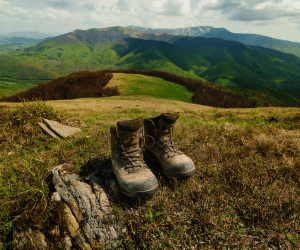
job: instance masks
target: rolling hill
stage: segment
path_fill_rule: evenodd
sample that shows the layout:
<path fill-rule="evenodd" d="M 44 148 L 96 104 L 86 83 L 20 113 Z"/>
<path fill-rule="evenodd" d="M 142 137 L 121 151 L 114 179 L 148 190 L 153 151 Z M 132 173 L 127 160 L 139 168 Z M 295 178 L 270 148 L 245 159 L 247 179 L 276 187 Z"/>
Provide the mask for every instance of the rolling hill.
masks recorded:
<path fill-rule="evenodd" d="M 293 55 L 266 48 L 246 45 L 233 41 L 228 41 L 216 38 L 191 37 L 149 33 L 121 27 L 113 27 L 101 29 L 78 30 L 52 38 L 48 38 L 32 47 L 0 56 L 0 80 L 4 81 L 17 82 L 26 79 L 30 81 L 50 81 L 74 72 L 85 70 L 121 69 L 143 69 L 163 71 L 193 79 L 213 82 L 226 87 L 257 90 L 268 89 L 275 90 L 278 99 L 278 92 L 290 95 L 290 99 L 296 103 L 300 97 L 300 59 Z M 275 91 L 267 91 L 269 95 L 273 95 Z"/>

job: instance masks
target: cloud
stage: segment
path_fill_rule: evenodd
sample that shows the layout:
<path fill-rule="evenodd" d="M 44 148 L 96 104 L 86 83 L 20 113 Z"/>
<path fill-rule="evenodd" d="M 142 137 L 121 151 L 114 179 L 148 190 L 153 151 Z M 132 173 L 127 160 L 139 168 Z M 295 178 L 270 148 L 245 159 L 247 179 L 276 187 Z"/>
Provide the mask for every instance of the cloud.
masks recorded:
<path fill-rule="evenodd" d="M 65 0 L 53 1 L 54 0 L 50 1 L 45 2 L 52 7 L 55 8 L 67 8 L 65 7 L 70 6 L 70 2 L 69 2 Z"/>
<path fill-rule="evenodd" d="M 294 18 L 298 19 L 300 12 L 300 3 L 296 0 L 254 0 L 248 1 L 242 0 L 204 0 L 199 3 L 198 7 L 204 10 L 208 10 L 220 11 L 221 14 L 225 16 L 228 20 L 232 20 L 244 22 L 275 20 L 279 19 L 283 17 L 290 18 Z"/>
<path fill-rule="evenodd" d="M 190 7 L 191 1 L 189 0 L 155 0 L 153 1 L 149 0 L 145 0 L 141 5 L 143 8 L 145 12 L 150 12 L 153 14 L 155 14 L 167 16 L 184 16 L 190 13 L 191 11 Z"/>

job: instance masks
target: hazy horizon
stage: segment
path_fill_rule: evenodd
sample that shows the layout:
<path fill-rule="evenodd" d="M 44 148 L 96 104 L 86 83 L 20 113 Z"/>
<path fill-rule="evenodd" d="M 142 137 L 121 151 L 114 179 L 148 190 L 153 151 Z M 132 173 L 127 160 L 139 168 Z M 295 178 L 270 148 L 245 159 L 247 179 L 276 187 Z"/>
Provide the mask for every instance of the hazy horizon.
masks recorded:
<path fill-rule="evenodd" d="M 168 29 L 204 26 L 211 26 L 215 28 L 224 28 L 233 33 L 252 34 L 258 34 L 274 38 L 296 42 L 300 42 L 300 3 L 296 0 L 252 0 L 248 1 L 244 0 L 204 0 L 200 1 L 192 0 L 144 0 L 143 2 L 135 0 L 107 0 L 103 1 L 91 0 L 82 1 L 76 0 L 0 0 L 0 34 L 6 34 L 12 32 L 40 32 L 46 34 L 62 34 L 71 32 L 77 29 L 86 30 L 93 28 L 101 28 L 117 26 L 125 27 L 130 25 L 148 28 L 170 28 Z"/>

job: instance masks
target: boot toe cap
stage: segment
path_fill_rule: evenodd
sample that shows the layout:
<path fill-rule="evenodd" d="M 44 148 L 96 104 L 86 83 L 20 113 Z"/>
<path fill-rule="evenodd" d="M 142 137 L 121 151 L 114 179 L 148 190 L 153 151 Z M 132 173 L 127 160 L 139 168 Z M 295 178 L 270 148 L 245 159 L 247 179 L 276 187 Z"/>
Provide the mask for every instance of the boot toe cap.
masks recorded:
<path fill-rule="evenodd" d="M 132 180 L 130 183 L 129 181 L 123 191 L 127 196 L 134 197 L 146 197 L 154 195 L 157 192 L 159 188 L 158 182 L 155 176 L 142 180 Z"/>
<path fill-rule="evenodd" d="M 190 161 L 181 162 L 173 165 L 165 169 L 164 173 L 169 177 L 180 179 L 187 179 L 191 177 L 195 174 L 196 170 L 194 162 L 190 160 Z"/>

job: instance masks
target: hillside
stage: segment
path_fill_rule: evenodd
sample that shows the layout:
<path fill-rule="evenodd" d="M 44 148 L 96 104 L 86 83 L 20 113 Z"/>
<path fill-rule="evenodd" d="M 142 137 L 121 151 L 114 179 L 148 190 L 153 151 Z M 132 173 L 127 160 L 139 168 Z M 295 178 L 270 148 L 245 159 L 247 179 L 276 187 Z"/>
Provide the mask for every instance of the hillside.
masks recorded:
<path fill-rule="evenodd" d="M 123 223 L 127 230 L 118 249 L 221 249 L 225 247 L 229 249 L 300 249 L 299 236 L 300 202 L 299 198 L 300 176 L 299 156 L 300 152 L 300 125 L 299 108 L 286 108 L 272 107 L 241 109 L 222 109 L 173 100 L 139 96 L 114 96 L 101 98 L 86 98 L 27 103 L 0 103 L 0 244 L 5 249 L 9 249 L 15 229 L 24 230 L 30 228 L 29 232 L 41 231 L 45 236 L 52 249 L 57 249 L 57 239 L 68 234 L 63 218 L 64 210 L 50 199 L 55 191 L 52 179 L 51 171 L 57 166 L 64 163 L 70 164 L 70 171 L 77 173 L 82 183 L 92 176 L 99 178 L 97 182 L 109 197 L 109 203 L 113 208 L 112 212 L 118 221 Z M 117 121 L 154 117 L 166 112 L 173 114 L 180 111 L 180 116 L 173 129 L 172 136 L 179 150 L 192 159 L 196 167 L 196 174 L 188 180 L 181 182 L 168 179 L 163 173 L 161 164 L 145 151 L 144 143 L 142 154 L 147 165 L 159 180 L 159 192 L 149 199 L 144 200 L 128 198 L 109 184 L 117 181 L 112 171 L 110 133 L 110 126 L 117 127 Z M 54 120 L 66 125 L 79 127 L 83 131 L 68 139 L 56 139 L 44 134 L 37 124 L 43 119 Z M 73 238 L 75 234 L 70 234 L 72 247 L 76 248 Z M 24 249 L 35 249 L 28 246 L 31 241 L 26 241 Z M 279 117 L 275 122 L 271 117 Z"/>
<path fill-rule="evenodd" d="M 289 106 L 297 106 L 299 102 L 288 95 L 283 94 L 271 89 L 265 89 L 257 91 L 253 90 L 242 90 L 235 87 L 229 87 L 217 85 L 209 82 L 187 78 L 161 71 L 129 69 L 131 70 L 114 70 L 92 71 L 81 71 L 73 73 L 65 77 L 61 77 L 54 80 L 26 90 L 9 97 L 2 97 L 3 101 L 10 102 L 20 102 L 26 100 L 59 100 L 89 97 L 99 97 L 119 95 L 124 96 L 143 96 L 168 99 L 216 107 L 229 108 L 246 108 L 266 106 L 274 106 L 278 107 Z"/>
<path fill-rule="evenodd" d="M 300 86 L 299 82 L 300 72 L 300 59 L 296 56 L 265 48 L 249 46 L 233 41 L 227 41 L 215 38 L 191 37 L 177 36 L 165 34 L 153 34 L 120 27 L 113 27 L 104 29 L 78 30 L 57 37 L 45 39 L 37 45 L 17 52 L 9 53 L 5 56 L 0 56 L 0 80 L 18 83 L 21 79 L 27 79 L 32 81 L 47 80 L 53 80 L 71 73 L 86 70 L 119 69 L 129 69 L 158 70 L 198 80 L 209 81 L 222 85 L 236 87 L 242 89 L 256 90 L 269 88 L 300 99 Z"/>

